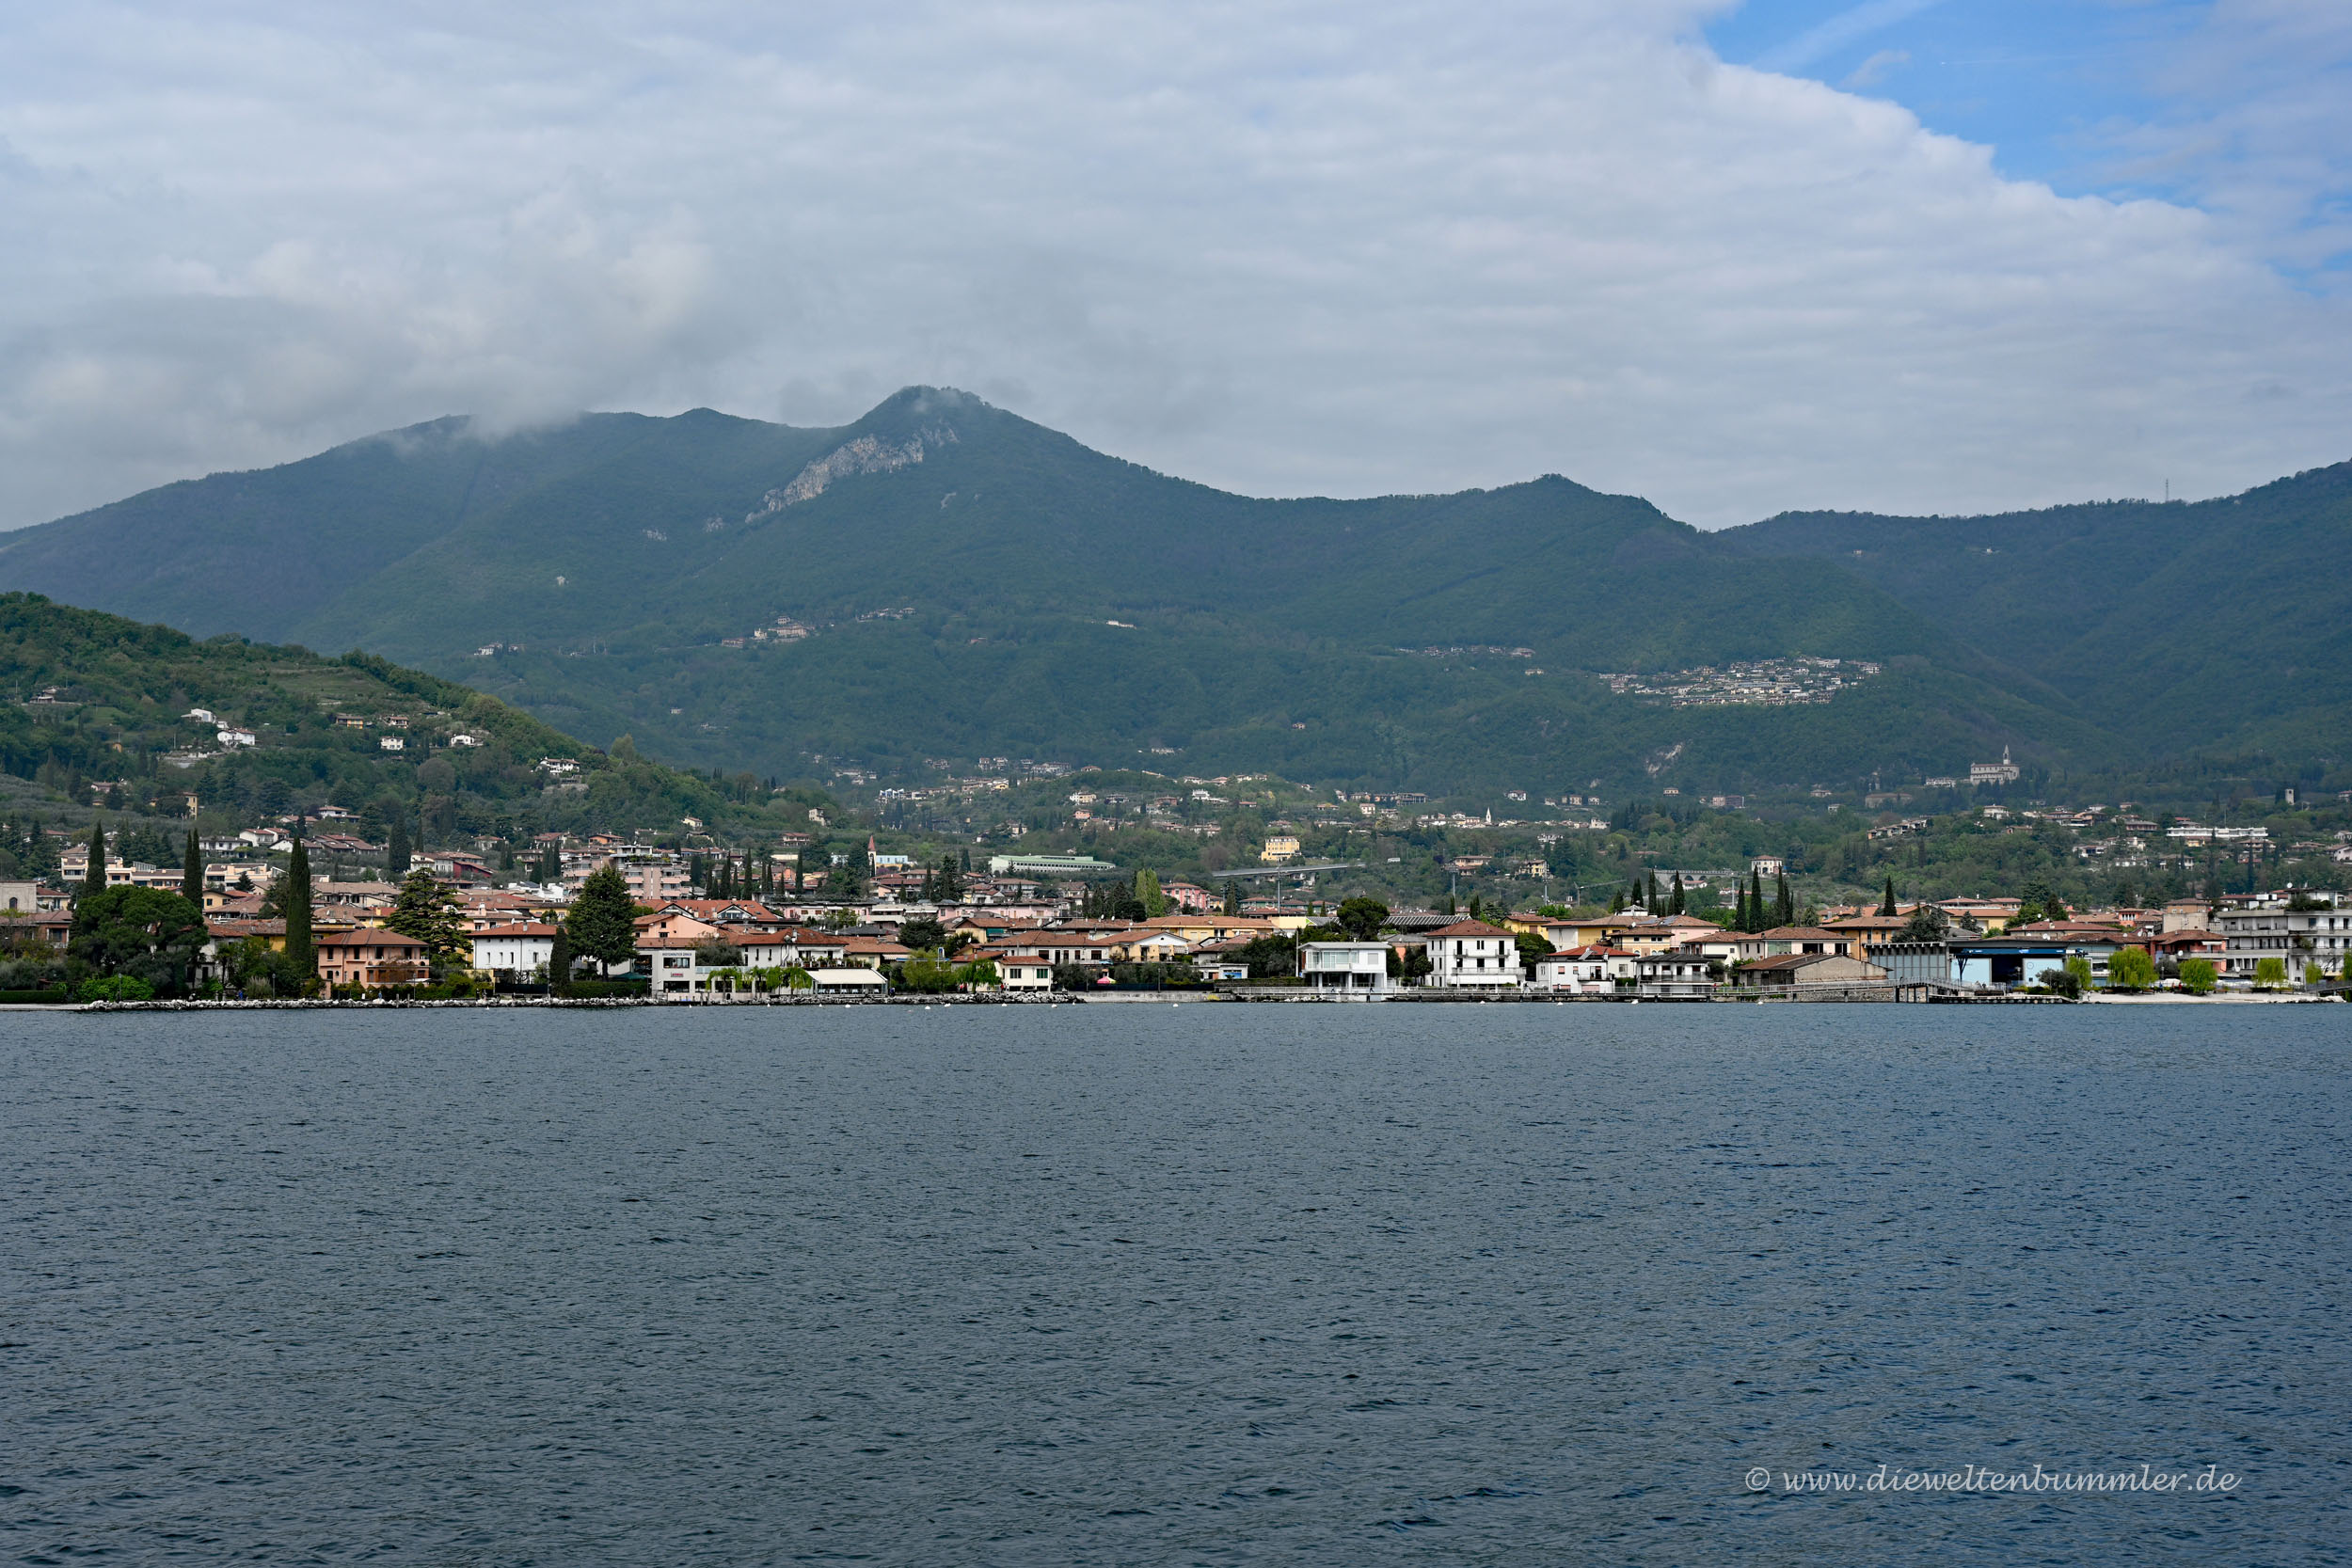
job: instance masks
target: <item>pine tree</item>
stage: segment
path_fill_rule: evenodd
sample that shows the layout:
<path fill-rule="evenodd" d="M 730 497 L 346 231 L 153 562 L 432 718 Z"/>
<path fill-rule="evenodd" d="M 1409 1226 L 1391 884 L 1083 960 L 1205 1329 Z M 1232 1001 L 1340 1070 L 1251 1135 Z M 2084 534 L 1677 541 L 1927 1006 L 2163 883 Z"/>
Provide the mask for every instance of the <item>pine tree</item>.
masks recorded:
<path fill-rule="evenodd" d="M 412 871 L 403 883 L 394 909 L 385 921 L 386 927 L 424 943 L 429 960 L 437 970 L 469 945 L 465 922 L 453 892 L 421 867 Z"/>
<path fill-rule="evenodd" d="M 1894 883 L 1890 873 L 1886 879 L 1883 900 L 1878 913 L 1883 916 L 1894 916 L 1897 912 L 1897 902 Z"/>
<path fill-rule="evenodd" d="M 306 845 L 297 832 L 292 847 L 290 861 L 279 900 L 286 924 L 284 951 L 295 974 L 307 981 L 315 972 L 315 957 L 312 937 L 312 898 L 310 872 Z"/>
<path fill-rule="evenodd" d="M 608 863 L 587 878 L 564 922 L 574 950 L 580 956 L 609 965 L 627 963 L 635 956 L 635 905 L 628 882 L 617 867 Z"/>
<path fill-rule="evenodd" d="M 197 831 L 192 827 L 184 836 L 182 895 L 199 909 L 203 907 L 204 879 L 200 847 Z"/>

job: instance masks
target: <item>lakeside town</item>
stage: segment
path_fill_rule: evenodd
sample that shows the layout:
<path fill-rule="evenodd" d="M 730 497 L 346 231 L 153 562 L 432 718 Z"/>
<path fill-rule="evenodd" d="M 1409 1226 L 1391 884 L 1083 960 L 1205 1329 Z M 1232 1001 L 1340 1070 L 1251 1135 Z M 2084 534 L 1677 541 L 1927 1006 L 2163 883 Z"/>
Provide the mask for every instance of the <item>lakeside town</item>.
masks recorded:
<path fill-rule="evenodd" d="M 1439 908 L 1393 908 L 1373 895 L 1316 898 L 1295 840 L 1270 834 L 1259 859 L 1295 885 L 1268 893 L 1159 877 L 1085 854 L 946 851 L 935 861 L 880 850 L 871 835 L 844 851 L 812 851 L 804 832 L 768 851 L 696 850 L 599 834 L 538 833 L 526 845 L 410 852 L 354 834 L 352 814 L 330 806 L 232 835 L 182 834 L 180 865 L 134 857 L 167 835 L 94 828 L 57 854 L 56 880 L 0 880 L 0 1000 L 46 1003 L 314 998 L 334 1001 L 558 997 L 703 1003 L 956 995 L 1056 999 L 1181 992 L 1234 999 L 1977 1000 L 2133 995 L 2343 996 L 2352 976 L 2352 909 L 2327 893 L 2287 888 L 2072 911 L 2056 895 L 1899 899 L 1891 875 L 1878 903 L 1801 907 L 1780 857 L 1764 856 L 1717 880 L 1648 871 L 1594 906 L 1442 901 Z M 377 875 L 336 877 L 330 868 L 366 859 Z"/>

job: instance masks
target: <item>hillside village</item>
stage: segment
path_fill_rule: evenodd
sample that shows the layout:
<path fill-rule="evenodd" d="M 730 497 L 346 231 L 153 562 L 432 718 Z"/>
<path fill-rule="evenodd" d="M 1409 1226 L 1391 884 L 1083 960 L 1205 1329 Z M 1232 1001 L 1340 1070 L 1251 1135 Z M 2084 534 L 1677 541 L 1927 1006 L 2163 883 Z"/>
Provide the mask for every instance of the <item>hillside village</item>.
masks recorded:
<path fill-rule="evenodd" d="M 13 996 L 542 994 L 550 990 L 672 1000 L 895 992 L 1095 995 L 1172 988 L 1233 995 L 1520 995 L 1636 999 L 2341 987 L 2346 944 L 2334 894 L 2352 860 L 2352 794 L 2325 778 L 2216 785 L 2208 799 L 2086 800 L 2098 780 L 2058 781 L 2000 751 L 1950 776 L 1831 781 L 1765 796 L 1683 793 L 1660 754 L 1646 791 L 1542 778 L 1481 796 L 1306 784 L 1273 772 L 1181 773 L 1157 752 L 1122 767 L 996 751 L 880 775 L 863 762 L 809 755 L 800 781 L 665 768 L 623 739 L 594 749 L 480 693 L 375 659 L 184 636 L 17 594 L 0 596 L 0 651 L 24 683 L 0 718 L 0 987 Z M 1785 669 L 1726 667 L 1725 678 L 1808 682 L 1868 672 L 1803 660 Z"/>

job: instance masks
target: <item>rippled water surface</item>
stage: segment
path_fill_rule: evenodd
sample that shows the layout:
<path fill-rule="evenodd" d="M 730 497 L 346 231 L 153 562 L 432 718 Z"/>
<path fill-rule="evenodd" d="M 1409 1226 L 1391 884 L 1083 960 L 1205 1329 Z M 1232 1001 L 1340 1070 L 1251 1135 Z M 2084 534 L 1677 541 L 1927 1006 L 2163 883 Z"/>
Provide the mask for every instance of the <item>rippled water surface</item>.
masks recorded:
<path fill-rule="evenodd" d="M 2335 1562 L 2349 1541 L 2346 1054 L 2352 1007 L 2140 1008 L 1262 1006 L 0 1017 L 0 1552 L 20 1562 L 888 1563 Z M 1787 1496 L 1778 1473 L 1880 1465 L 2219 1470 L 2242 1479 L 2227 1496 Z"/>

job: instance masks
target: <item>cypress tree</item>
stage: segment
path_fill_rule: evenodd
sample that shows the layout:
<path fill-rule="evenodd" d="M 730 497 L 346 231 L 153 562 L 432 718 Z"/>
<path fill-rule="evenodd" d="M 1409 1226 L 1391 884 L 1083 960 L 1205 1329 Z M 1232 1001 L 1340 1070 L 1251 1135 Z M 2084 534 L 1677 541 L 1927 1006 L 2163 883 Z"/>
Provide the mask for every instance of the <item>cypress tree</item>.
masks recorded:
<path fill-rule="evenodd" d="M 198 833 L 192 827 L 185 834 L 183 855 L 182 895 L 199 908 L 202 909 L 203 882 L 203 869 Z"/>
<path fill-rule="evenodd" d="M 1891 874 L 1886 879 L 1883 895 L 1879 913 L 1883 916 L 1891 916 L 1897 913 L 1897 904 L 1895 888 Z"/>
<path fill-rule="evenodd" d="M 1680 875 L 1678 871 L 1674 875 L 1668 911 L 1668 914 L 1678 915 L 1686 912 L 1686 894 Z"/>
<path fill-rule="evenodd" d="M 103 819 L 94 819 L 86 874 L 75 902 L 75 935 L 83 934 L 91 916 L 83 911 L 96 910 L 95 899 L 106 890 L 106 846 Z"/>
<path fill-rule="evenodd" d="M 1777 894 L 1773 915 L 1773 924 L 1777 927 L 1786 927 L 1793 923 L 1794 911 L 1787 878 L 1785 872 L 1777 876 Z"/>
<path fill-rule="evenodd" d="M 564 926 L 558 924 L 553 937 L 548 970 L 550 994 L 563 997 L 568 994 L 573 958 L 569 937 Z"/>
<path fill-rule="evenodd" d="M 1743 882 L 1737 890 L 1734 929 L 1743 933 L 1752 932 L 1755 928 L 1751 923 L 1752 918 L 1747 888 Z"/>
<path fill-rule="evenodd" d="M 385 874 L 387 881 L 404 879 L 410 866 L 412 854 L 404 810 L 393 816 L 388 828 L 385 856 Z"/>
<path fill-rule="evenodd" d="M 293 843 L 285 884 L 280 899 L 286 925 L 285 954 L 298 974 L 307 981 L 316 971 L 311 926 L 312 899 L 310 871 L 306 846 L 298 832 Z"/>

